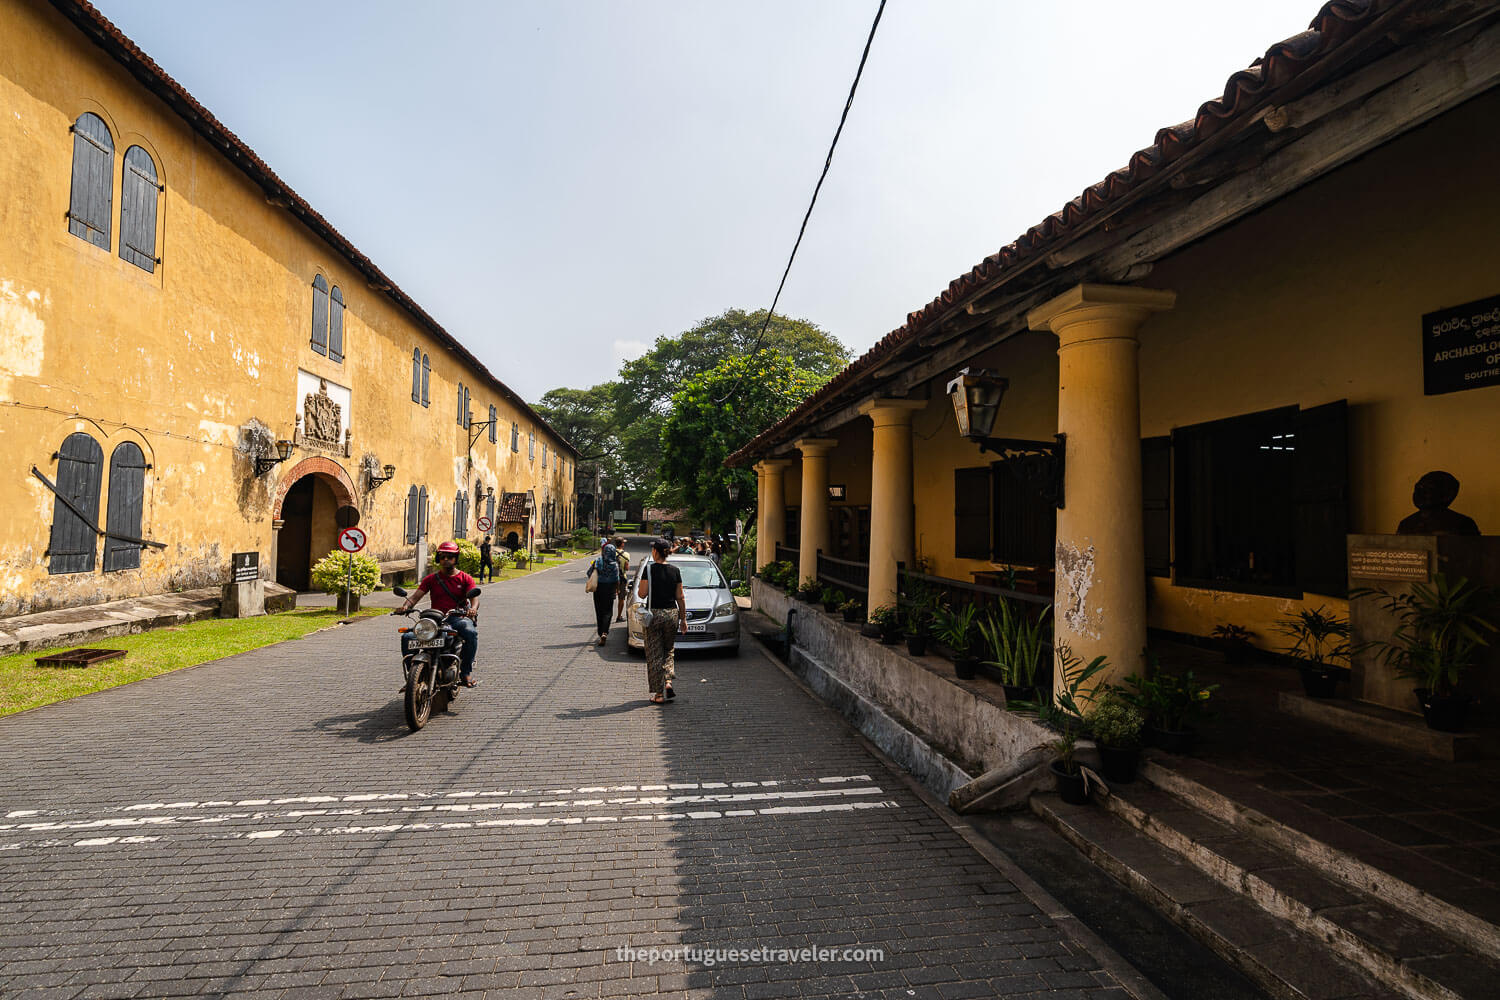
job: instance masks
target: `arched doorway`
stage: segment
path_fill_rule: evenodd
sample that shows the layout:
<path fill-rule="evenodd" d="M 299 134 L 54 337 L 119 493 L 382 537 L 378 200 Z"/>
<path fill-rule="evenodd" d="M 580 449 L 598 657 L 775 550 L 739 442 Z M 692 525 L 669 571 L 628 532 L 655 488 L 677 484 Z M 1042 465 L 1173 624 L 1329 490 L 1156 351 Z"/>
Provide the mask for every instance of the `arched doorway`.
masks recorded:
<path fill-rule="evenodd" d="M 274 577 L 277 583 L 298 591 L 309 590 L 311 566 L 336 548 L 339 530 L 334 519 L 338 507 L 354 504 L 352 482 L 339 464 L 325 458 L 309 458 L 300 463 L 284 478 L 274 515 L 282 524 L 277 538 Z"/>

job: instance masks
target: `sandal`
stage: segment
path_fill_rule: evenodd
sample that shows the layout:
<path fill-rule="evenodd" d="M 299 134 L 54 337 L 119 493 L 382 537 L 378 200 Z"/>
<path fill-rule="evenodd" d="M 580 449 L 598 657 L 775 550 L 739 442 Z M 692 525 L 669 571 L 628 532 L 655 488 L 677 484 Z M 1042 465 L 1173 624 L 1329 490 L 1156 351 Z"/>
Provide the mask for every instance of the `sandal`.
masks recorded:
<path fill-rule="evenodd" d="M 658 694 L 652 694 L 649 700 L 653 704 L 664 704 L 664 699 L 662 695 Z"/>
<path fill-rule="evenodd" d="M 665 700 L 671 700 L 675 698 L 675 692 L 669 684 L 665 689 Z"/>
<path fill-rule="evenodd" d="M 467 688 L 473 688 L 478 686 L 479 682 L 471 677 L 467 677 L 460 680 L 460 685 Z"/>

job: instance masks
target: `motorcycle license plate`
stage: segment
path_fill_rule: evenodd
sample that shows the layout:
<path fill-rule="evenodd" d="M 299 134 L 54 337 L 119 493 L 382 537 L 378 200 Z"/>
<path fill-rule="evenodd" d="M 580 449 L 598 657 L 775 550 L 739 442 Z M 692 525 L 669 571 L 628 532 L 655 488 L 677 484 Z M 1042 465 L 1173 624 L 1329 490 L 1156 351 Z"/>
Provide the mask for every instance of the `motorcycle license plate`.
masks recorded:
<path fill-rule="evenodd" d="M 444 641 L 441 637 L 437 639 L 422 641 L 418 640 L 413 643 L 415 648 L 424 649 L 441 649 L 444 645 Z"/>
<path fill-rule="evenodd" d="M 686 630 L 690 633 L 698 632 L 699 633 L 706 631 L 706 624 L 689 624 Z"/>

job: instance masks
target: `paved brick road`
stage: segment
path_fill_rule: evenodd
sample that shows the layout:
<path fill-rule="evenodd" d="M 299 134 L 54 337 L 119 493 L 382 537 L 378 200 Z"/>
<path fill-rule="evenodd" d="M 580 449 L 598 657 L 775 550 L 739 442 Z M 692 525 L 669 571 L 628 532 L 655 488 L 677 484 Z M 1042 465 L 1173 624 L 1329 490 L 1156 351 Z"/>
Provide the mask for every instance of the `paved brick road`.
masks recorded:
<path fill-rule="evenodd" d="M 152 997 L 239 994 L 263 997 L 606 997 L 647 994 L 725 998 L 842 995 L 951 998 L 998 995 L 1121 998 L 1114 981 L 873 758 L 847 729 L 749 645 L 739 659 L 682 658 L 676 703 L 661 709 L 646 702 L 643 662 L 624 653 L 619 632 L 603 652 L 588 645 L 591 616 L 579 570 L 568 566 L 490 588 L 483 616 L 478 688 L 419 734 L 407 734 L 398 698 L 393 619 L 380 618 L 0 721 L 0 997 Z M 883 958 L 799 963 L 621 959 L 617 948 L 883 948 Z"/>

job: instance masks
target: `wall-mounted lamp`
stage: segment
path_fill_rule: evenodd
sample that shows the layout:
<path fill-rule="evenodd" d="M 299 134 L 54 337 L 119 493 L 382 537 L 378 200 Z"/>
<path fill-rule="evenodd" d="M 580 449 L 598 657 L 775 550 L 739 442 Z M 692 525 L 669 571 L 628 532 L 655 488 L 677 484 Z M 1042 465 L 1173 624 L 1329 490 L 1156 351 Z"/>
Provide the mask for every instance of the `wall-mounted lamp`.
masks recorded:
<path fill-rule="evenodd" d="M 290 458 L 293 447 L 293 441 L 286 439 L 277 439 L 276 444 L 276 457 L 256 457 L 255 462 L 255 476 L 258 477 L 263 475 L 276 465 L 286 461 Z"/>
<path fill-rule="evenodd" d="M 726 487 L 727 496 L 730 501 L 735 501 L 738 497 L 740 486 L 735 482 L 731 482 Z"/>
<path fill-rule="evenodd" d="M 493 486 L 488 486 L 485 491 L 486 499 L 494 497 L 495 490 Z"/>
<path fill-rule="evenodd" d="M 972 371 L 964 367 L 946 387 L 951 398 L 960 435 L 979 445 L 981 451 L 991 451 L 1000 456 L 1000 463 L 1022 482 L 1036 491 L 1057 509 L 1064 508 L 1065 435 L 1059 434 L 1051 441 L 991 437 L 998 409 L 1008 387 L 1008 380 L 987 369 Z"/>
<path fill-rule="evenodd" d="M 397 468 L 391 464 L 386 464 L 383 468 L 384 476 L 378 476 L 373 469 L 367 471 L 368 490 L 372 492 L 394 477 Z"/>

